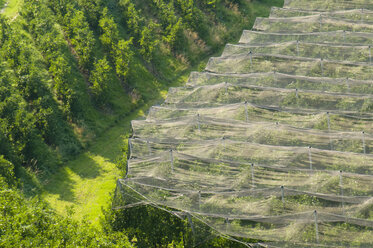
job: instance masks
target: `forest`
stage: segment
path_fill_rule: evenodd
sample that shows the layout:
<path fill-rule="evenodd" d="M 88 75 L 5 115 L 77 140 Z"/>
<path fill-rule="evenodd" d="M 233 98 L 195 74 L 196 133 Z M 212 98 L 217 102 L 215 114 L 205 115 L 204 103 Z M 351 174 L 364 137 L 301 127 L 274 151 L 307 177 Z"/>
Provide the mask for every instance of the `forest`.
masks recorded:
<path fill-rule="evenodd" d="M 45 181 L 67 162 L 73 159 L 94 144 L 97 137 L 103 136 L 109 129 L 122 124 L 122 120 L 138 109 L 162 98 L 169 87 L 182 85 L 191 70 L 203 70 L 209 57 L 222 51 L 226 43 L 236 41 L 244 29 L 251 29 L 256 16 L 268 16 L 271 6 L 281 6 L 283 1 L 275 0 L 112 0 L 24 0 L 17 11 L 17 15 L 12 19 L 0 13 L 0 205 L 2 212 L 0 219 L 0 247 L 191 247 L 191 231 L 187 222 L 170 216 L 165 212 L 148 207 L 142 207 L 129 210 L 112 210 L 107 206 L 99 228 L 92 227 L 88 220 L 74 220 L 69 213 L 65 216 L 58 214 L 40 197 Z M 197 246 L 202 247 L 224 247 L 238 245 L 224 238 L 212 237 Z M 118 167 L 123 169 L 124 158 L 118 162 Z"/>

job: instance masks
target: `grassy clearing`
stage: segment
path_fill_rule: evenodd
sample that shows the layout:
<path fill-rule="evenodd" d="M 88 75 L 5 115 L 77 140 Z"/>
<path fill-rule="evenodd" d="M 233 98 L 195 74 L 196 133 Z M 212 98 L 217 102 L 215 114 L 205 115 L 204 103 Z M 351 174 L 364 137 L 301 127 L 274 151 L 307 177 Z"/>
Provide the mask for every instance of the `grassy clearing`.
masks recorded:
<path fill-rule="evenodd" d="M 74 214 L 72 216 L 77 220 L 81 220 L 85 218 L 92 223 L 95 227 L 100 228 L 100 219 L 102 216 L 102 208 L 108 207 L 110 203 L 111 197 L 110 193 L 114 192 L 116 181 L 123 175 L 119 168 L 116 167 L 115 161 L 121 156 L 123 156 L 122 146 L 126 143 L 131 131 L 130 126 L 130 121 L 134 119 L 143 117 L 150 106 L 154 105 L 156 101 L 165 98 L 167 91 L 162 90 L 158 98 L 152 101 L 135 111 L 134 113 L 119 121 L 117 125 L 109 129 L 96 139 L 94 143 L 88 149 L 73 160 L 66 163 L 59 171 L 44 182 L 42 196 L 59 214 L 66 215 L 68 211 L 73 210 Z M 180 84 L 186 81 L 189 70 L 181 74 L 174 84 Z"/>
<path fill-rule="evenodd" d="M 68 209 L 72 208 L 74 212 L 73 216 L 77 219 L 87 218 L 95 226 L 99 227 L 99 220 L 102 215 L 101 208 L 110 204 L 110 194 L 107 192 L 113 192 L 115 187 L 116 180 L 121 176 L 121 171 L 115 166 L 115 160 L 122 154 L 121 149 L 123 143 L 128 137 L 130 129 L 130 120 L 144 115 L 144 110 L 149 106 L 145 106 L 121 121 L 121 124 L 110 129 L 103 135 L 97 139 L 95 143 L 86 151 L 73 160 L 69 162 L 47 181 L 44 186 L 43 198 L 59 213 L 65 215 Z"/>
<path fill-rule="evenodd" d="M 7 0 L 9 1 L 2 0 L 1 2 L 0 0 L 0 5 L 1 7 L 5 5 L 6 2 L 8 2 L 8 3 L 4 10 L 3 14 L 9 18 L 13 18 L 17 15 L 19 7 L 22 5 L 23 0 Z"/>

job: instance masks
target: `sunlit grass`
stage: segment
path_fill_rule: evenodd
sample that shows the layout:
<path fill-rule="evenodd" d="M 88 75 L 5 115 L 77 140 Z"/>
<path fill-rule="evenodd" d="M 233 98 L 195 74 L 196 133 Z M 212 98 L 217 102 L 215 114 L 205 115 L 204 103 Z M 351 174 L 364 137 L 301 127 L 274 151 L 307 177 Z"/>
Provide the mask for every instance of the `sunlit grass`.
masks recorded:
<path fill-rule="evenodd" d="M 111 198 L 110 192 L 114 192 L 117 179 L 121 177 L 121 171 L 115 166 L 115 160 L 122 155 L 121 148 L 123 143 L 126 142 L 130 130 L 129 121 L 134 118 L 142 116 L 144 112 L 148 107 L 144 107 L 144 109 L 140 109 L 135 113 L 122 120 L 121 124 L 109 130 L 101 137 L 96 140 L 95 144 L 91 146 L 88 150 L 80 155 L 75 159 L 67 163 L 54 175 L 48 180 L 44 186 L 43 198 L 59 213 L 65 215 L 68 208 L 72 207 L 74 211 L 73 217 L 79 220 L 85 217 L 97 227 L 99 227 L 99 220 L 102 215 L 101 208 L 109 206 Z"/>
<path fill-rule="evenodd" d="M 4 1 L 0 1 L 0 5 L 1 7 L 8 3 L 5 8 L 3 13 L 6 17 L 10 18 L 14 18 L 18 13 L 18 11 L 20 7 L 22 4 L 23 0 L 2 0 Z"/>

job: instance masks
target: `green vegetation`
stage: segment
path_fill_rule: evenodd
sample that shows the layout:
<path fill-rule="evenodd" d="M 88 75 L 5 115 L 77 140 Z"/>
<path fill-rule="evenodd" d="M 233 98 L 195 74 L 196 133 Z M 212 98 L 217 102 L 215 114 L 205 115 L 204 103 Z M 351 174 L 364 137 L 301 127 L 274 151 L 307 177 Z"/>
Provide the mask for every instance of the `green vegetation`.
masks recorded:
<path fill-rule="evenodd" d="M 7 2 L 6 8 L 5 6 L 3 14 L 7 17 L 12 19 L 11 20 L 17 16 L 18 15 L 18 11 L 21 7 L 23 2 L 23 0 L 2 0 L 4 1 L 0 1 L 0 8 L 4 7 Z"/>
<path fill-rule="evenodd" d="M 245 31 L 239 44 L 226 46 L 222 56 L 210 58 L 205 71 L 192 73 L 186 85 L 170 89 L 167 99 L 160 106 L 153 106 L 145 119 L 132 121 L 133 136 L 129 139 L 130 151 L 126 177 L 118 181 L 113 202 L 115 213 L 119 220 L 112 224 L 116 229 L 125 220 L 122 230 L 127 230 L 129 236 L 134 235 L 146 241 L 147 247 L 157 243 L 129 228 L 145 215 L 133 208 L 144 205 L 160 209 L 188 221 L 192 229 L 197 230 L 193 237 L 200 242 L 198 234 L 203 233 L 199 221 L 226 236 L 248 238 L 243 242 L 256 243 L 253 239 L 258 239 L 260 243 L 252 246 L 306 247 L 371 247 L 373 242 L 372 181 L 372 113 L 373 105 L 371 94 L 372 82 L 371 47 L 360 43 L 371 44 L 372 36 L 364 22 L 366 10 L 355 10 L 345 13 L 358 12 L 358 17 L 349 21 L 336 21 L 329 17 L 330 12 L 299 18 L 272 18 L 257 19 L 254 28 L 265 31 Z M 302 6 L 313 6 L 306 0 L 287 0 L 285 8 L 295 2 L 302 2 Z M 352 7 L 364 6 L 343 0 L 338 6 Z M 299 33 L 305 31 L 324 31 L 323 27 L 341 31 L 316 33 Z M 336 3 L 332 0 L 320 2 L 320 6 L 328 7 Z M 361 32 L 350 36 L 358 23 Z M 155 223 L 162 223 L 163 217 L 154 218 Z M 137 227 L 147 223 L 147 219 L 139 221 Z M 168 233 L 162 224 L 156 229 Z M 189 245 L 190 240 L 183 236 L 183 240 Z M 176 233 L 180 226 L 175 224 Z M 148 230 L 145 225 L 140 231 Z M 277 40 L 283 43 L 272 43 Z M 148 213 L 152 210 L 142 210 Z"/>
<path fill-rule="evenodd" d="M 280 6 L 284 1 L 205 0 L 201 1 L 183 0 L 172 1 L 164 0 L 145 1 L 141 0 L 83 0 L 77 1 L 11 0 L 0 16 L 0 120 L 1 189 L 0 206 L 5 210 L 1 218 L 0 246 L 80 246 L 129 247 L 128 235 L 132 244 L 144 247 L 151 244 L 181 246 L 190 231 L 184 221 L 171 221 L 162 216 L 160 223 L 168 230 L 160 228 L 156 238 L 145 224 L 162 214 L 155 210 L 141 209 L 135 214 L 151 218 L 141 223 L 126 218 L 121 211 L 111 211 L 109 206 L 116 179 L 124 173 L 122 165 L 125 161 L 122 153 L 127 151 L 123 144 L 130 133 L 128 121 L 142 115 L 149 105 L 164 97 L 168 87 L 183 84 L 192 68 L 203 68 L 208 57 L 221 51 L 225 43 L 236 41 L 243 29 L 250 29 L 256 16 L 267 16 L 272 5 Z M 218 238 L 207 241 L 206 246 L 228 244 L 226 240 Z M 107 210 L 103 221 L 102 206 Z"/>

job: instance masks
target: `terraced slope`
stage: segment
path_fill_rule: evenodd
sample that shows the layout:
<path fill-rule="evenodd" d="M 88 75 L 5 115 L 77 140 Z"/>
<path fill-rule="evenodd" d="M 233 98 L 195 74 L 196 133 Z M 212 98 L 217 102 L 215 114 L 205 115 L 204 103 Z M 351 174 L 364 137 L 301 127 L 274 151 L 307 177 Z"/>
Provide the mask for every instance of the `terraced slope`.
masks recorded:
<path fill-rule="evenodd" d="M 152 107 L 146 119 L 132 121 L 133 135 L 129 142 L 131 154 L 128 163 L 127 178 L 118 181 L 115 203 L 117 208 L 125 208 L 148 204 L 189 220 L 192 228 L 197 237 L 196 223 L 203 223 L 219 234 L 249 245 L 291 247 L 344 247 L 348 246 L 373 247 L 373 73 L 371 44 L 373 44 L 373 2 L 364 0 L 342 1 L 325 0 L 321 1 L 287 0 L 283 8 L 273 8 L 270 18 L 258 18 L 252 31 L 244 31 L 239 44 L 228 44 L 221 57 L 211 58 L 204 72 L 193 72 L 186 87 L 171 88 L 168 97 L 162 105 Z"/>

